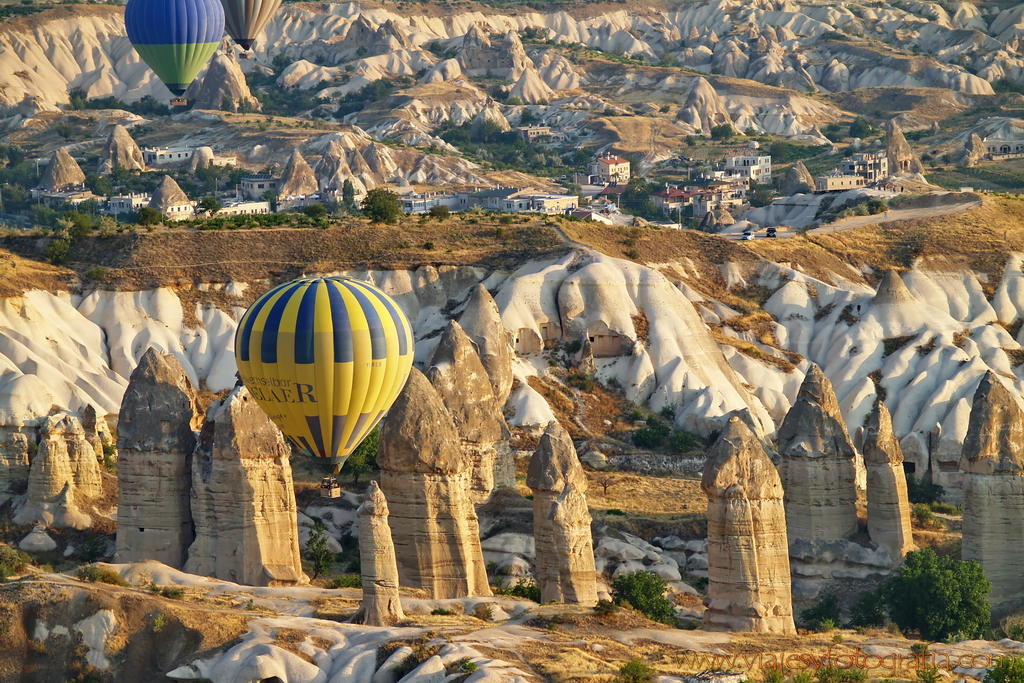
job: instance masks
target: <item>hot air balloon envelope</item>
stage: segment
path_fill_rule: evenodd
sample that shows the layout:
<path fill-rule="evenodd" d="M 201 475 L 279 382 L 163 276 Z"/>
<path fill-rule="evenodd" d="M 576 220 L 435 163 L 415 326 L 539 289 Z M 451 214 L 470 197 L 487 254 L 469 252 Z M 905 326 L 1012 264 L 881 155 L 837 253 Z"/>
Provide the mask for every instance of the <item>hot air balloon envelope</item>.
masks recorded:
<path fill-rule="evenodd" d="M 403 388 L 410 373 L 414 351 L 411 327 L 400 307 L 382 291 L 372 285 L 344 277 L 313 277 L 299 279 L 277 287 L 258 298 L 240 319 L 235 340 L 236 359 L 240 375 L 251 394 L 296 448 L 310 455 L 332 459 L 337 469 L 385 414 Z"/>
<path fill-rule="evenodd" d="M 256 38 L 269 22 L 280 7 L 282 0 L 221 0 L 225 14 L 225 24 L 228 34 L 233 38 L 235 42 L 245 50 L 250 50 Z"/>
<path fill-rule="evenodd" d="M 181 96 L 219 46 L 224 32 L 224 12 L 219 0 L 128 0 L 125 11 L 125 24 L 129 39 L 140 56 L 173 94 Z"/>

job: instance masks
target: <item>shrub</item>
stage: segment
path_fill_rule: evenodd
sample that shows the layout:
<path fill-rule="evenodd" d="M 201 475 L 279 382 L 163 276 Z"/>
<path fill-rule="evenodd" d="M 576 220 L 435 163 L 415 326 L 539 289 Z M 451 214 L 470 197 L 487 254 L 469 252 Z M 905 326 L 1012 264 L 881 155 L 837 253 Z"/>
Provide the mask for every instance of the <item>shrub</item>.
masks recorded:
<path fill-rule="evenodd" d="M 448 206 L 442 205 L 435 205 L 430 208 L 427 215 L 437 219 L 445 219 L 450 216 L 451 212 Z"/>
<path fill-rule="evenodd" d="M 380 440 L 380 427 L 375 427 L 363 440 L 344 463 L 343 471 L 353 476 L 353 483 L 358 483 L 359 477 L 371 471 L 376 465 L 376 458 Z"/>
<path fill-rule="evenodd" d="M 731 124 L 727 123 L 723 123 L 710 129 L 710 133 L 713 140 L 730 140 L 735 134 L 735 130 Z"/>
<path fill-rule="evenodd" d="M 626 514 L 622 509 L 613 508 L 606 510 L 606 514 L 614 516 L 626 516 Z"/>
<path fill-rule="evenodd" d="M 6 545 L 0 545 L 0 580 L 4 580 L 12 576 L 19 574 L 25 570 L 30 561 L 29 555 L 19 550 Z"/>
<path fill-rule="evenodd" d="M 944 526 L 941 520 L 935 516 L 930 507 L 924 504 L 915 504 L 911 511 L 912 518 L 914 523 L 921 528 L 926 529 L 938 529 Z"/>
<path fill-rule="evenodd" d="M 666 581 L 660 576 L 650 571 L 642 571 L 622 574 L 612 582 L 612 595 L 616 604 L 626 603 L 652 620 L 668 624 L 674 624 L 676 620 L 674 606 L 664 595 L 668 588 Z"/>
<path fill-rule="evenodd" d="M 434 242 L 430 241 L 428 241 L 423 244 L 423 249 L 430 251 L 434 250 L 435 246 Z"/>
<path fill-rule="evenodd" d="M 478 669 L 478 665 L 474 662 L 470 661 L 467 659 L 461 662 L 459 666 L 459 670 L 461 673 L 465 673 L 469 674 L 473 673 Z"/>
<path fill-rule="evenodd" d="M 319 528 L 315 528 L 310 533 L 306 546 L 308 557 L 312 563 L 313 577 L 315 579 L 322 574 L 326 573 L 334 564 L 334 557 L 327 547 L 327 535 Z"/>
<path fill-rule="evenodd" d="M 1024 621 L 1019 620 L 1009 620 L 1003 623 L 1002 627 L 1006 637 L 1019 642 L 1024 641 Z"/>
<path fill-rule="evenodd" d="M 987 671 L 983 679 L 983 683 L 1024 683 L 1024 661 L 1015 657 L 1000 657 L 992 668 Z"/>
<path fill-rule="evenodd" d="M 46 257 L 49 262 L 56 265 L 66 262 L 70 254 L 70 243 L 64 239 L 53 239 L 46 247 L 44 251 Z"/>
<path fill-rule="evenodd" d="M 609 600 L 600 599 L 594 609 L 595 614 L 603 617 L 612 615 L 618 612 L 619 608 L 615 603 Z"/>
<path fill-rule="evenodd" d="M 431 613 L 431 615 L 440 616 L 451 616 L 456 615 L 454 611 L 444 608 L 435 608 Z"/>
<path fill-rule="evenodd" d="M 885 622 L 885 614 L 883 605 L 876 591 L 866 591 L 859 596 L 857 601 L 851 609 L 850 627 L 882 627 Z"/>
<path fill-rule="evenodd" d="M 864 683 L 868 678 L 867 674 L 868 670 L 863 668 L 840 668 L 832 666 L 828 666 L 818 670 L 815 679 L 818 683 Z"/>
<path fill-rule="evenodd" d="M 486 622 L 493 621 L 494 617 L 494 610 L 492 605 L 486 604 L 478 604 L 473 611 L 473 616 L 478 619 Z"/>
<path fill-rule="evenodd" d="M 79 568 L 77 575 L 78 580 L 97 583 L 96 582 L 125 587 L 130 587 L 130 584 L 122 578 L 119 574 L 112 570 L 99 567 L 95 565 L 86 565 Z"/>
<path fill-rule="evenodd" d="M 325 584 L 325 588 L 331 589 L 348 588 L 362 588 L 362 583 L 361 576 L 354 574 L 347 574 L 333 579 Z"/>
<path fill-rule="evenodd" d="M 514 586 L 511 582 L 507 585 L 496 585 L 493 590 L 494 594 L 512 597 L 517 597 L 539 603 L 541 602 L 541 591 L 539 585 L 532 579 L 528 579 L 520 578 Z"/>
<path fill-rule="evenodd" d="M 156 586 L 155 584 L 151 587 L 151 591 L 169 599 L 182 599 L 184 596 L 184 592 L 183 588 L 175 586 Z"/>
<path fill-rule="evenodd" d="M 679 453 L 686 453 L 695 449 L 698 444 L 694 435 L 686 431 L 680 431 L 672 434 L 669 438 L 669 446 L 675 451 Z"/>
<path fill-rule="evenodd" d="M 504 215 L 499 220 L 500 225 L 510 225 L 513 221 L 512 216 Z"/>
<path fill-rule="evenodd" d="M 834 593 L 830 593 L 822 598 L 816 605 L 801 611 L 801 619 L 807 624 L 809 628 L 816 631 L 829 630 L 834 629 L 836 624 L 840 622 L 841 614 L 838 595 Z M 831 622 L 831 629 L 822 629 L 823 622 Z"/>
<path fill-rule="evenodd" d="M 654 424 L 638 430 L 633 433 L 633 441 L 636 446 L 643 448 L 656 448 L 662 445 L 669 434 L 671 430 L 668 426 L 661 424 Z"/>
<path fill-rule="evenodd" d="M 109 273 L 109 269 L 102 267 L 97 267 L 90 269 L 86 272 L 86 276 L 90 279 L 98 282 L 106 280 Z"/>
<path fill-rule="evenodd" d="M 934 667 L 924 667 L 918 670 L 916 674 L 917 680 L 923 683 L 940 683 L 943 679 L 943 678 L 938 668 L 933 666 Z"/>
<path fill-rule="evenodd" d="M 931 548 L 909 553 L 895 576 L 889 578 L 880 587 L 879 594 L 893 622 L 904 632 L 915 630 L 925 639 L 934 641 L 946 639 L 954 635 L 979 638 L 985 634 L 990 620 L 990 607 L 985 597 L 990 592 L 991 586 L 978 562 L 938 556 Z"/>
<path fill-rule="evenodd" d="M 933 503 L 944 494 L 944 490 L 942 486 L 933 484 L 925 479 L 923 475 L 920 479 L 912 476 L 907 476 L 908 498 L 911 503 L 920 504 L 928 504 Z"/>
<path fill-rule="evenodd" d="M 619 669 L 619 674 L 614 681 L 617 683 L 652 683 L 657 674 L 656 670 L 646 665 L 643 660 L 638 657 L 630 660 Z"/>
<path fill-rule="evenodd" d="M 933 502 L 928 504 L 931 510 L 936 513 L 951 515 L 959 515 L 963 513 L 963 509 L 962 506 L 947 503 Z"/>

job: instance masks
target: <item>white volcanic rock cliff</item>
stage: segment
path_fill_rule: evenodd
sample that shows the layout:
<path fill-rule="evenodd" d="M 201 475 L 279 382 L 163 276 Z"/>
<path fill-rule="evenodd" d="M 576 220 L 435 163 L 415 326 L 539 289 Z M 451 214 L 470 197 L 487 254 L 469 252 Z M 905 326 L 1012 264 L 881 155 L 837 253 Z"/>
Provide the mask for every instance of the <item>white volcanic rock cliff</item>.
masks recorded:
<path fill-rule="evenodd" d="M 126 128 L 118 123 L 112 129 L 101 154 L 96 173 L 105 174 L 111 173 L 117 165 L 127 170 L 145 170 L 144 158 L 141 150 Z"/>
<path fill-rule="evenodd" d="M 872 542 L 887 549 L 893 558 L 897 559 L 916 549 L 914 544 L 902 450 L 893 433 L 890 414 L 884 403 L 879 400 L 864 430 L 862 449 L 867 471 L 867 529 Z"/>
<path fill-rule="evenodd" d="M 363 597 L 359 616 L 362 623 L 369 626 L 390 626 L 404 619 L 399 590 L 399 577 L 394 545 L 388 521 L 389 511 L 387 500 L 376 482 L 371 482 L 363 502 L 357 511 L 359 518 L 359 542 Z"/>

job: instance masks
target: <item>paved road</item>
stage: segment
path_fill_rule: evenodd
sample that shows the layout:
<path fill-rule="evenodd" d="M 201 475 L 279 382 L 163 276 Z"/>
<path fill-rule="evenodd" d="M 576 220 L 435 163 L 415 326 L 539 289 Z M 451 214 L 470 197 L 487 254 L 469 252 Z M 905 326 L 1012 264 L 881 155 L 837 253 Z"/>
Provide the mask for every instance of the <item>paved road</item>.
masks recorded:
<path fill-rule="evenodd" d="M 812 229 L 808 232 L 813 235 L 830 234 L 868 225 L 897 221 L 933 217 L 963 212 L 981 205 L 981 201 L 971 201 L 962 203 L 923 208 L 892 210 L 884 213 L 867 216 L 857 216 L 844 219 Z M 780 230 L 776 233 L 778 238 L 789 238 L 798 234 L 796 230 Z M 722 235 L 737 241 L 741 236 L 736 234 Z M 757 239 L 763 238 L 763 232 L 758 232 Z"/>

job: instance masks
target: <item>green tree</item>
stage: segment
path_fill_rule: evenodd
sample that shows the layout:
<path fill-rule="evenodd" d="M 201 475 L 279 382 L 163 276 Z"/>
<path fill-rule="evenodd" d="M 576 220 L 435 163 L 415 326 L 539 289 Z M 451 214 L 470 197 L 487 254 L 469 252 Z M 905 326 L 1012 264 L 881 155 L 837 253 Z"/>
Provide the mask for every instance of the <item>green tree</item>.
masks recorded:
<path fill-rule="evenodd" d="M 115 164 L 112 170 L 112 177 L 115 182 L 122 183 L 126 182 L 129 178 L 130 174 L 127 168 L 120 164 Z"/>
<path fill-rule="evenodd" d="M 875 130 L 863 116 L 858 116 L 851 123 L 849 129 L 849 136 L 853 138 L 864 138 L 873 134 Z"/>
<path fill-rule="evenodd" d="M 833 628 L 840 622 L 840 608 L 838 595 L 834 593 L 830 593 L 822 598 L 819 602 L 811 607 L 801 611 L 801 619 L 812 629 L 816 631 L 824 630 L 822 626 L 830 622 Z"/>
<path fill-rule="evenodd" d="M 327 538 L 324 527 L 318 524 L 310 533 L 306 546 L 308 558 L 312 563 L 313 579 L 328 572 L 334 564 L 335 560 L 335 555 L 331 553 L 327 546 Z"/>
<path fill-rule="evenodd" d="M 213 196 L 207 196 L 201 200 L 200 207 L 207 213 L 212 216 L 219 212 L 223 207 L 217 198 Z"/>
<path fill-rule="evenodd" d="M 223 111 L 231 112 L 235 111 L 236 107 L 234 102 L 230 95 L 223 95 L 220 109 Z"/>
<path fill-rule="evenodd" d="M 161 212 L 151 207 L 139 207 L 137 214 L 137 222 L 141 225 L 156 225 L 162 222 L 163 216 Z"/>
<path fill-rule="evenodd" d="M 396 223 L 403 212 L 400 199 L 397 193 L 381 188 L 374 188 L 368 192 L 362 202 L 362 212 L 374 222 L 383 223 Z"/>
<path fill-rule="evenodd" d="M 859 597 L 857 601 L 850 610 L 850 620 L 847 627 L 882 627 L 885 623 L 885 613 L 883 604 L 876 591 L 865 591 Z"/>
<path fill-rule="evenodd" d="M 352 211 L 356 208 L 355 201 L 355 190 L 351 179 L 346 179 L 343 184 L 342 189 L 342 198 L 343 208 L 347 211 Z"/>
<path fill-rule="evenodd" d="M 343 471 L 353 476 L 353 483 L 358 483 L 359 477 L 374 468 L 380 440 L 380 432 L 379 427 L 375 427 L 365 438 L 345 462 Z"/>
<path fill-rule="evenodd" d="M 439 204 L 438 205 L 432 206 L 428 212 L 429 215 L 433 218 L 441 220 L 448 218 L 451 212 L 448 206 Z"/>
<path fill-rule="evenodd" d="M 903 632 L 918 631 L 923 639 L 936 641 L 955 637 L 982 638 L 990 622 L 990 607 L 985 596 L 991 591 L 991 586 L 978 562 L 938 556 L 931 548 L 909 553 L 896 575 L 886 580 L 879 588 L 879 596 L 888 609 L 890 618 Z"/>
<path fill-rule="evenodd" d="M 68 141 L 75 133 L 75 128 L 70 122 L 62 121 L 56 125 L 54 130 L 58 135 Z"/>
<path fill-rule="evenodd" d="M 315 219 L 321 219 L 327 216 L 327 209 L 320 203 L 314 203 L 305 207 L 304 212 L 306 216 Z"/>
<path fill-rule="evenodd" d="M 724 123 L 710 129 L 711 138 L 714 140 L 718 140 L 727 141 L 731 139 L 735 136 L 735 130 L 730 123 Z"/>
<path fill-rule="evenodd" d="M 660 576 L 650 571 L 640 571 L 620 575 L 612 582 L 612 596 L 617 605 L 626 603 L 652 620 L 670 624 L 675 623 L 675 610 L 673 604 L 663 596 L 668 589 L 666 581 Z"/>

